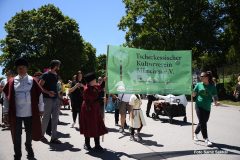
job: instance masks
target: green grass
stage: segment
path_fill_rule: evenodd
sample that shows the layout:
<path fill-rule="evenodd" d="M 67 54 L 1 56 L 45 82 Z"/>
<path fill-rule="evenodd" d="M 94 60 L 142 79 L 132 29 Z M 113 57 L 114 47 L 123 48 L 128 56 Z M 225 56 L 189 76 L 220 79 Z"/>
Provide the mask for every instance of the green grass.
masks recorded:
<path fill-rule="evenodd" d="M 229 100 L 220 100 L 222 101 L 218 101 L 222 104 L 231 105 L 240 107 L 240 102 L 236 102 Z"/>

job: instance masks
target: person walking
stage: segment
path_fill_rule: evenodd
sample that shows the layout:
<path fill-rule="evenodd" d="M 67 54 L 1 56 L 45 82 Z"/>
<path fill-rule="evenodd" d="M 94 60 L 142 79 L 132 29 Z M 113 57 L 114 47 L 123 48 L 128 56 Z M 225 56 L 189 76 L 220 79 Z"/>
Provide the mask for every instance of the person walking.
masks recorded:
<path fill-rule="evenodd" d="M 129 105 L 133 106 L 132 107 L 132 111 L 130 113 L 130 128 L 131 126 L 130 132 L 131 130 L 130 136 L 130 140 L 135 141 L 140 141 L 142 139 L 140 135 L 140 132 L 143 126 L 147 125 L 146 124 L 141 107 L 142 103 L 141 98 L 139 94 L 132 94 L 131 98 L 130 96 Z M 136 139 L 135 136 L 135 130 L 137 130 Z"/>
<path fill-rule="evenodd" d="M 75 126 L 76 122 L 77 114 L 79 119 L 80 117 L 80 113 L 83 100 L 83 92 L 85 84 L 84 80 L 83 79 L 83 75 L 81 71 L 78 71 L 77 76 L 76 76 L 74 81 L 72 82 L 71 87 L 69 90 L 69 94 L 71 94 L 71 98 L 72 114 L 73 122 L 71 127 L 73 128 Z"/>
<path fill-rule="evenodd" d="M 194 89 L 193 93 L 193 97 L 196 97 L 196 108 L 195 106 L 197 116 L 199 121 L 199 122 L 195 130 L 194 136 L 194 140 L 197 141 L 199 140 L 197 135 L 198 135 L 201 130 L 202 135 L 207 146 L 212 146 L 212 142 L 208 139 L 207 125 L 210 115 L 212 100 L 216 106 L 219 105 L 217 94 L 217 90 L 212 79 L 212 75 L 211 71 L 207 71 L 209 72 L 202 72 L 200 77 L 201 81 L 200 83 L 197 83 Z"/>
<path fill-rule="evenodd" d="M 34 153 L 32 147 L 32 140 L 38 141 L 42 138 L 41 123 L 40 116 L 42 116 L 44 110 L 44 106 L 42 98 L 42 92 L 41 88 L 36 80 L 31 76 L 27 74 L 28 68 L 28 63 L 24 58 L 20 58 L 15 61 L 15 67 L 16 65 L 18 75 L 15 77 L 9 80 L 3 90 L 4 94 L 4 119 L 9 122 L 14 148 L 14 154 L 15 152 L 14 159 L 16 160 L 20 160 L 22 156 L 21 146 L 22 124 L 23 122 L 25 127 L 26 137 L 25 147 L 28 154 L 27 155 L 28 158 L 34 158 Z"/>
<path fill-rule="evenodd" d="M 45 111 L 42 120 L 42 140 L 43 142 L 47 142 L 47 140 L 44 136 L 45 133 L 49 122 L 50 117 L 52 117 L 51 126 L 51 138 L 50 143 L 55 143 L 57 144 L 62 143 L 58 140 L 57 135 L 57 127 L 59 116 L 59 109 L 57 104 L 58 100 L 58 92 L 57 88 L 58 78 L 57 72 L 60 70 L 60 66 L 61 62 L 58 60 L 52 60 L 50 64 L 50 70 L 44 73 L 41 78 L 40 82 L 39 82 L 43 89 L 43 93 L 44 109 Z"/>
<path fill-rule="evenodd" d="M 129 101 L 132 94 L 119 94 L 118 97 L 120 101 L 119 104 L 120 102 L 119 107 L 119 111 L 120 115 L 121 125 L 119 129 L 119 132 L 123 134 L 125 134 L 125 133 L 124 129 L 126 125 L 127 127 L 126 122 L 126 118 L 127 110 L 129 114 L 132 110 L 132 108 L 129 104 Z"/>
<path fill-rule="evenodd" d="M 103 82 L 101 87 L 96 81 L 96 76 L 93 72 L 86 75 L 85 75 L 85 79 L 87 83 L 87 84 L 84 88 L 83 97 L 83 101 L 81 109 L 80 118 L 80 134 L 84 134 L 85 140 L 84 149 L 85 149 L 91 152 L 92 148 L 90 145 L 90 138 L 94 136 L 95 145 L 94 149 L 97 151 L 102 151 L 105 150 L 101 147 L 100 142 L 100 136 L 104 135 L 104 134 L 108 133 L 104 123 L 103 118 L 101 107 L 101 100 L 102 102 L 101 92 L 103 89 Z"/>
<path fill-rule="evenodd" d="M 150 113 L 151 108 L 152 104 L 152 102 L 157 100 L 158 99 L 154 96 L 156 95 L 147 95 L 148 101 L 147 105 L 146 116 L 149 117 L 151 116 L 149 115 Z"/>

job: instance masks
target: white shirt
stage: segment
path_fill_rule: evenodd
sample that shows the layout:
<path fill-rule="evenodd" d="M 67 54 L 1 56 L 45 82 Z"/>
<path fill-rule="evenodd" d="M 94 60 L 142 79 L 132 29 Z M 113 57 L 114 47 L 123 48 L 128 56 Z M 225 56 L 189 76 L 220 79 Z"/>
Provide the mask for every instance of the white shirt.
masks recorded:
<path fill-rule="evenodd" d="M 141 95 L 137 95 L 139 96 L 139 100 L 136 95 L 132 94 L 130 98 L 129 105 L 130 105 L 134 108 L 132 109 L 140 109 L 142 102 L 140 96 Z"/>
<path fill-rule="evenodd" d="M 31 97 L 31 90 L 33 83 L 33 79 L 31 76 L 27 75 L 23 77 L 20 77 L 19 75 L 14 78 L 15 102 L 16 106 L 16 116 L 19 117 L 28 117 L 32 116 Z M 7 98 L 4 94 L 4 105 L 3 112 L 6 113 L 8 112 L 9 107 L 9 103 Z M 38 104 L 40 113 L 41 112 L 44 111 L 44 106 L 42 94 L 41 94 L 39 98 L 39 104 Z"/>
<path fill-rule="evenodd" d="M 123 94 L 125 95 L 121 94 L 118 94 L 119 101 L 120 100 L 122 100 L 124 102 L 129 102 L 130 98 L 132 94 Z M 123 96 L 122 97 L 122 95 L 123 95 Z"/>

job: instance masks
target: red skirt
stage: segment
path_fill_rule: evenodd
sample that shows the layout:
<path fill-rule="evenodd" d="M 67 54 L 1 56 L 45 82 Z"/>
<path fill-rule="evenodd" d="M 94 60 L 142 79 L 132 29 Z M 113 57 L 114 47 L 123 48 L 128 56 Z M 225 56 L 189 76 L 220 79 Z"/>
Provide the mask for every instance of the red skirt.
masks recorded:
<path fill-rule="evenodd" d="M 99 103 L 99 102 L 92 103 L 87 105 L 84 100 L 83 102 L 80 114 L 80 134 L 82 134 L 86 137 L 98 137 L 108 133 L 107 129 L 105 126 L 101 112 L 101 107 Z"/>

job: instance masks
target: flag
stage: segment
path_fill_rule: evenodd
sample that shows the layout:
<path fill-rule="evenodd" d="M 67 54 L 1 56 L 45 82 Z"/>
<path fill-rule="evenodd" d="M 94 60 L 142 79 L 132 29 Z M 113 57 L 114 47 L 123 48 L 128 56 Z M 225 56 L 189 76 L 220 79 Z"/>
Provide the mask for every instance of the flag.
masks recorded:
<path fill-rule="evenodd" d="M 186 94 L 190 95 L 192 91 L 192 55 L 191 51 L 187 50 L 181 51 L 167 51 L 145 50 L 141 49 L 129 48 L 117 46 L 108 46 L 107 65 L 107 92 L 115 94 L 121 93 L 148 94 L 173 94 L 177 95 L 182 94 Z"/>

